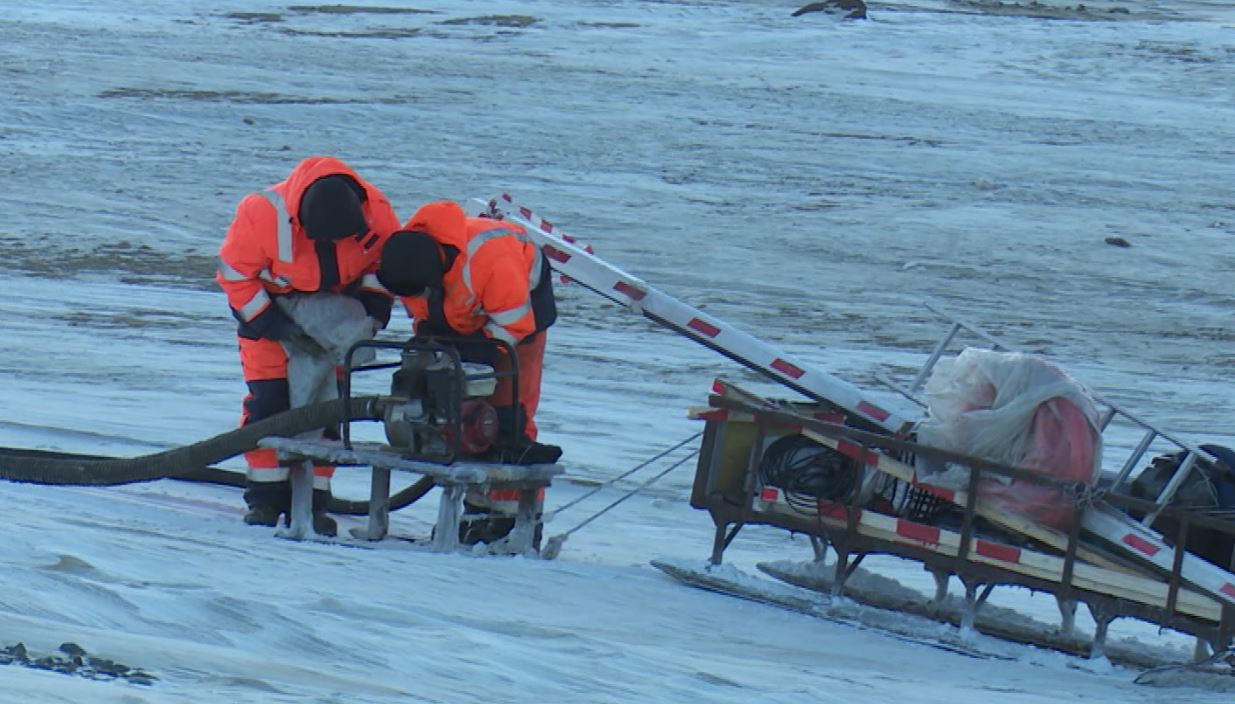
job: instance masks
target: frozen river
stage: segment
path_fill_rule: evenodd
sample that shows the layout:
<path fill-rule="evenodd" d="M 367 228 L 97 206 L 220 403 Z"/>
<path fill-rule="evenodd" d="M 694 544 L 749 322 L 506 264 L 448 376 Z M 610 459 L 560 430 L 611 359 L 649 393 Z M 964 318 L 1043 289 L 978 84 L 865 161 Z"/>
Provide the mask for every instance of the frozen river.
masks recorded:
<path fill-rule="evenodd" d="M 865 388 L 884 372 L 903 379 L 947 326 L 923 305 L 930 301 L 1030 351 L 1044 353 L 1104 394 L 1194 440 L 1235 443 L 1231 272 L 1235 265 L 1235 18 L 1229 2 L 1144 2 L 1044 3 L 1068 19 L 1038 19 L 1027 5 L 924 0 L 870 3 L 870 21 L 847 22 L 816 14 L 791 18 L 796 2 L 390 1 L 364 6 L 187 1 L 0 2 L 0 427 L 0 444 L 129 455 L 210 436 L 235 426 L 243 392 L 230 314 L 213 280 L 215 253 L 238 202 L 312 154 L 337 154 L 385 190 L 404 220 L 425 200 L 485 198 L 506 191 L 645 281 Z M 801 701 L 805 692 L 850 702 L 874 692 L 906 702 L 1050 701 L 1173 702 L 1175 695 L 1131 687 L 1127 673 L 1081 672 L 1050 657 L 1020 652 L 998 666 L 923 653 L 876 636 L 688 592 L 647 571 L 652 555 L 705 557 L 712 537 L 708 516 L 685 507 L 690 472 L 683 469 L 572 540 L 560 563 L 480 561 L 457 557 L 284 545 L 239 525 L 239 497 L 217 489 L 151 489 L 188 496 L 175 508 L 135 500 L 118 516 L 116 493 L 1 485 L 12 522 L 0 607 L 7 638 L 93 637 L 87 645 L 158 672 L 165 701 L 490 701 L 516 690 L 541 701 Z M 545 440 L 563 445 L 570 482 L 550 493 L 550 506 L 700 429 L 685 417 L 719 373 L 753 382 L 748 372 L 579 288 L 560 287 L 561 320 L 551 331 L 540 425 Z M 735 563 L 810 553 L 803 541 L 757 531 L 734 544 Z M 64 701 L 104 701 L 90 683 L 65 677 Z M 46 692 L 39 676 L 16 668 L 26 692 Z M 409 612 L 406 574 L 428 595 Z M 289 573 L 306 588 L 290 602 L 282 581 Z M 1017 605 L 1051 615 L 1055 606 L 1015 596 Z M 343 476 L 335 486 L 355 498 L 366 487 Z M 648 636 L 673 620 L 668 646 Z M 496 600 L 485 579 L 515 585 Z M 927 582 L 916 563 L 894 576 Z M 352 680 L 320 675 L 342 665 Z M 330 614 L 305 627 L 304 612 Z M 288 670 L 265 666 L 290 654 Z"/>

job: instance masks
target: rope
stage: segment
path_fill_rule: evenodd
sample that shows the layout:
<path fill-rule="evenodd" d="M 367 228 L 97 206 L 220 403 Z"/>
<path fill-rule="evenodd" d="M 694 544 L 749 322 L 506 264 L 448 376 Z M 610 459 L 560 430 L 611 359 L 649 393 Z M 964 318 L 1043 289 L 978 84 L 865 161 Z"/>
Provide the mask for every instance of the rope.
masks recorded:
<path fill-rule="evenodd" d="M 696 449 L 661 472 L 628 492 L 599 511 L 572 528 L 556 537 L 561 539 L 565 538 L 647 487 L 699 453 Z"/>
<path fill-rule="evenodd" d="M 1091 486 L 1082 482 L 1077 482 L 1070 485 L 1064 489 L 1064 494 L 1072 499 L 1073 504 L 1076 508 L 1085 509 L 1103 500 L 1108 493 L 1109 489 L 1095 486 Z"/>
<path fill-rule="evenodd" d="M 628 492 L 597 512 L 565 532 L 550 537 L 540 549 L 541 559 L 553 560 L 559 555 L 563 544 L 569 536 L 594 520 L 652 484 L 688 460 L 699 454 L 697 448 L 648 480 Z M 699 432 L 615 478 L 596 487 L 554 512 L 553 516 L 565 509 L 594 494 L 601 489 L 627 476 L 689 443 L 703 434 Z"/>
<path fill-rule="evenodd" d="M 702 435 L 701 431 L 652 457 L 620 475 L 600 484 L 589 491 L 577 497 L 551 512 L 546 521 L 553 519 L 559 514 L 607 487 L 627 477 L 698 438 Z"/>

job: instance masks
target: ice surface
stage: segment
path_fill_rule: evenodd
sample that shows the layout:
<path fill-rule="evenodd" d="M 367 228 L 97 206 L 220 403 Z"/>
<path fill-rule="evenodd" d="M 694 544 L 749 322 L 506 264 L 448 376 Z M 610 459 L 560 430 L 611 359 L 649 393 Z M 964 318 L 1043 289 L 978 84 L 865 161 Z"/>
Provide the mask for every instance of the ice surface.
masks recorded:
<path fill-rule="evenodd" d="M 925 297 L 1062 367 L 1111 398 L 1197 440 L 1231 443 L 1230 326 L 1235 145 L 1235 17 L 1228 2 L 1130 2 L 1122 20 L 1049 20 L 966 11 L 944 0 L 872 3 L 868 22 L 789 16 L 799 2 L 434 1 L 351 6 L 189 1 L 34 3 L 0 0 L 0 207 L 1 445 L 128 456 L 202 439 L 235 427 L 244 393 L 226 302 L 213 283 L 214 253 L 243 195 L 282 178 L 303 155 L 336 153 L 385 190 L 404 219 L 423 201 L 511 193 L 647 282 L 865 388 L 881 373 L 903 376 L 919 365 L 944 324 L 920 304 Z M 894 699 L 903 702 L 1229 702 L 1229 693 L 1138 687 L 1124 668 L 1084 668 L 1066 656 L 980 661 L 677 585 L 646 563 L 654 556 L 701 562 L 713 543 L 710 519 L 686 504 L 692 473 L 684 466 L 574 534 L 556 562 L 430 554 L 400 542 L 369 549 L 284 541 L 243 524 L 236 489 L 170 482 L 105 489 L 1 485 L 9 531 L 0 553 L 0 646 L 22 641 L 35 653 L 51 654 L 65 640 L 156 675 L 151 688 L 5 666 L 3 702 L 780 702 Z M 549 490 L 549 510 L 698 431 L 685 409 L 703 402 L 717 374 L 758 387 L 759 380 L 724 358 L 627 314 L 577 286 L 559 287 L 561 318 L 549 337 L 540 432 L 563 449 L 569 476 Z M 726 560 L 750 574 L 757 561 L 809 558 L 806 540 L 751 526 L 732 544 Z M 643 480 L 638 473 L 560 515 L 545 531 L 557 535 Z M 1054 601 L 1009 588 L 991 596 L 998 605 L 1051 620 Z M 863 566 L 922 590 L 931 584 L 919 565 L 874 557 Z M 1188 640 L 1135 623 L 1117 624 L 1113 635 L 1186 650 Z M 392 515 L 394 529 L 425 535 L 433 519 L 430 502 Z M 341 470 L 335 493 L 352 499 L 367 496 L 367 477 Z"/>

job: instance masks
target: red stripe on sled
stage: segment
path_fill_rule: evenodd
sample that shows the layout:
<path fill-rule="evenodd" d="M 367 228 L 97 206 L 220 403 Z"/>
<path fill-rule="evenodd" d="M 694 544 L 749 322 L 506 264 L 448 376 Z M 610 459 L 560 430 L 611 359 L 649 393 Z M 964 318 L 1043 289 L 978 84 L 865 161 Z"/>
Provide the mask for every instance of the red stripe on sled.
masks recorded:
<path fill-rule="evenodd" d="M 909 521 L 902 519 L 897 519 L 896 534 L 929 544 L 938 545 L 940 536 L 940 529 Z"/>
<path fill-rule="evenodd" d="M 560 263 L 564 263 L 570 260 L 571 255 L 555 248 L 550 245 L 546 245 L 541 249 L 545 255 Z"/>
<path fill-rule="evenodd" d="M 878 462 L 878 454 L 873 451 L 864 451 L 862 447 L 854 443 L 843 441 L 838 441 L 836 448 L 838 452 L 867 466 L 875 466 Z"/>
<path fill-rule="evenodd" d="M 851 509 L 852 508 L 843 504 L 819 501 L 818 505 L 818 509 L 820 516 L 842 521 L 847 520 L 851 510 L 855 513 L 855 518 L 860 518 L 862 513 L 861 509 Z"/>
<path fill-rule="evenodd" d="M 773 487 L 764 487 L 760 493 L 760 499 L 767 502 L 775 502 L 779 496 L 779 490 Z"/>
<path fill-rule="evenodd" d="M 1220 590 L 1222 593 L 1230 597 L 1235 598 L 1235 584 L 1227 583 L 1220 588 Z"/>
<path fill-rule="evenodd" d="M 541 229 L 548 233 L 552 233 L 553 229 L 553 224 L 547 220 L 541 219 L 540 224 Z"/>
<path fill-rule="evenodd" d="M 948 502 L 955 502 L 955 490 L 940 487 L 926 483 L 919 482 L 915 473 L 911 481 L 911 485 L 915 487 L 920 488 Z"/>
<path fill-rule="evenodd" d="M 646 292 L 625 282 L 619 281 L 612 287 L 617 291 L 636 301 L 641 301 L 647 296 Z"/>
<path fill-rule="evenodd" d="M 720 329 L 699 318 L 693 318 L 686 326 L 710 338 L 714 338 L 719 334 Z"/>
<path fill-rule="evenodd" d="M 860 401 L 857 410 L 865 415 L 878 421 L 884 421 L 890 416 L 889 412 L 866 401 Z"/>
<path fill-rule="evenodd" d="M 976 551 L 979 555 L 1009 563 L 1019 563 L 1021 552 L 1019 548 L 991 542 L 980 539 L 976 543 Z"/>
<path fill-rule="evenodd" d="M 1129 533 L 1122 538 L 1122 542 L 1143 553 L 1148 556 L 1154 556 L 1161 549 L 1152 543 L 1133 534 Z"/>
<path fill-rule="evenodd" d="M 791 378 L 798 379 L 804 375 L 804 371 L 792 364 L 782 359 L 777 358 L 770 364 L 771 368 L 782 373 Z"/>

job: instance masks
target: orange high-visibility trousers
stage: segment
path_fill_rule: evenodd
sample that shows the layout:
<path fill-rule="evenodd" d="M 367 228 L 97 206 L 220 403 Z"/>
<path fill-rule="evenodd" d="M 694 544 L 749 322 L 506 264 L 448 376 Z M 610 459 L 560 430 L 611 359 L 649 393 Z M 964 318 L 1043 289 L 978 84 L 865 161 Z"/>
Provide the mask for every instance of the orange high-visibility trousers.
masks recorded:
<path fill-rule="evenodd" d="M 519 404 L 523 406 L 525 417 L 524 434 L 531 442 L 536 440 L 538 431 L 534 418 L 539 402 L 544 353 L 546 345 L 546 331 L 540 331 L 527 338 L 515 348 L 518 359 L 519 385 Z M 503 489 L 469 493 L 469 500 L 503 514 L 512 515 L 516 513 L 521 493 L 519 489 Z M 513 379 L 509 377 L 499 377 L 495 391 L 488 399 L 491 404 L 499 408 L 513 405 Z M 509 372 L 512 367 L 508 356 L 502 353 L 494 364 L 495 372 Z M 542 487 L 537 493 L 538 514 L 545 498 L 545 491 Z"/>
<path fill-rule="evenodd" d="M 242 370 L 250 392 L 243 399 L 241 426 L 267 418 L 290 409 L 290 399 L 288 383 L 288 359 L 281 343 L 271 340 L 239 337 L 238 341 Z M 244 452 L 248 468 L 246 477 L 250 482 L 263 483 L 287 481 L 290 475 L 288 468 L 280 466 L 276 450 L 260 448 Z M 329 490 L 335 467 L 327 465 L 314 466 L 313 489 Z"/>
<path fill-rule="evenodd" d="M 536 441 L 538 430 L 534 420 L 539 401 L 544 354 L 546 345 L 546 331 L 540 331 L 527 338 L 515 348 L 518 360 L 519 394 L 518 403 L 522 405 L 525 418 L 524 433 L 529 440 Z M 496 407 L 512 406 L 515 402 L 512 396 L 514 383 L 512 377 L 499 377 L 494 393 L 487 400 Z M 513 368 L 508 355 L 500 354 L 494 365 L 495 372 L 501 373 L 508 372 Z"/>

